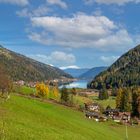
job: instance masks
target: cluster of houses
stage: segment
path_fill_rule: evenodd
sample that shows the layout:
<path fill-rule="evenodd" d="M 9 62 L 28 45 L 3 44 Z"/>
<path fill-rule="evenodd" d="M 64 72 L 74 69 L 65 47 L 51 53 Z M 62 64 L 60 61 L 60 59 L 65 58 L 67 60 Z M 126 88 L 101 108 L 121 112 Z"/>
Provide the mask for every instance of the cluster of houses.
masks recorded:
<path fill-rule="evenodd" d="M 51 85 L 60 85 L 68 83 L 75 81 L 77 80 L 75 79 L 73 79 L 62 77 L 60 79 L 56 79 L 48 80 L 44 81 L 44 83 L 49 83 Z M 26 85 L 26 86 L 34 88 L 36 85 L 37 81 L 35 82 L 26 82 L 22 80 L 17 81 L 13 82 L 17 85 L 22 86 Z"/>
<path fill-rule="evenodd" d="M 96 121 L 108 121 L 106 120 L 111 119 L 118 123 L 130 123 L 131 117 L 131 113 L 129 112 L 120 112 L 119 109 L 113 109 L 109 107 L 110 108 L 106 108 L 106 110 L 101 113 L 101 108 L 99 104 L 95 103 L 90 104 L 86 103 L 85 104 L 85 116 L 90 119 L 94 119 Z"/>
<path fill-rule="evenodd" d="M 26 82 L 22 80 L 21 80 L 14 82 L 14 83 L 19 86 L 23 86 L 26 85 L 26 86 L 34 88 L 35 87 L 37 82 Z"/>

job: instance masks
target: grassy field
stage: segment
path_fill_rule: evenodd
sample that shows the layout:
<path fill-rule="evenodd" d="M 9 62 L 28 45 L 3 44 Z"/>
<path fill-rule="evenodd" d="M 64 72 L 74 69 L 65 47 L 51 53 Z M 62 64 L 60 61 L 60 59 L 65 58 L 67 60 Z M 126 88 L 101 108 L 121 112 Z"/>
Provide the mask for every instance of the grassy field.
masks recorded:
<path fill-rule="evenodd" d="M 17 93 L 28 94 L 34 94 L 35 92 L 35 88 L 31 88 L 26 86 L 15 86 L 14 89 L 16 91 L 13 91 Z"/>
<path fill-rule="evenodd" d="M 105 108 L 109 105 L 113 108 L 117 107 L 116 106 L 116 102 L 115 97 L 110 96 L 109 99 L 105 100 L 99 100 L 97 96 L 90 96 L 89 98 L 93 100 L 93 102 L 96 102 L 100 104 Z"/>
<path fill-rule="evenodd" d="M 36 100 L 30 99 L 26 99 L 26 98 L 13 95 L 9 101 L 2 103 L 0 103 L 0 140 L 72 140 L 70 139 L 77 140 L 109 140 L 107 139 L 114 140 L 124 140 L 125 138 L 125 126 L 119 125 L 116 124 L 112 122 L 100 123 L 94 122 L 93 120 L 89 120 L 85 118 L 83 113 L 61 105 L 59 105 L 52 103 L 46 103 L 40 102 Z M 128 128 L 129 138 L 129 140 L 139 140 L 140 134 L 140 127 L 132 127 L 132 126 Z"/>

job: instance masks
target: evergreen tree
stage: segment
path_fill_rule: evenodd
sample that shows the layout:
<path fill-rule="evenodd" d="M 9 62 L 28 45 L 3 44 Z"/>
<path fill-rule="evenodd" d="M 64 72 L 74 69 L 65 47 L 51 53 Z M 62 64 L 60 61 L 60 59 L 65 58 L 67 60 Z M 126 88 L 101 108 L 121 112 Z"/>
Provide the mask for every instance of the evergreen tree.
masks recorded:
<path fill-rule="evenodd" d="M 137 108 L 138 116 L 140 119 L 140 95 L 137 99 Z"/>
<path fill-rule="evenodd" d="M 116 104 L 116 108 L 120 109 L 121 111 L 122 105 L 122 98 L 123 92 L 122 88 L 119 88 L 117 91 Z"/>
<path fill-rule="evenodd" d="M 67 88 L 64 86 L 61 90 L 61 97 L 60 98 L 62 103 L 68 104 L 68 103 L 70 99 L 69 98 L 69 94 Z"/>
<path fill-rule="evenodd" d="M 113 88 L 111 94 L 113 96 L 117 96 L 117 88 Z"/>
<path fill-rule="evenodd" d="M 132 99 L 131 93 L 130 89 L 126 88 L 128 89 L 124 89 L 123 97 L 123 101 L 121 102 L 123 102 L 122 106 L 123 104 L 122 109 L 123 111 L 127 112 L 131 112 L 132 108 L 132 103 L 131 105 Z"/>
<path fill-rule="evenodd" d="M 104 100 L 109 98 L 108 92 L 107 92 L 106 88 L 104 88 L 100 90 L 99 94 L 99 98 L 100 100 Z"/>
<path fill-rule="evenodd" d="M 134 116 L 138 116 L 138 112 L 137 107 L 138 109 L 137 99 L 139 95 L 139 91 L 138 88 L 134 87 L 132 89 L 132 115 Z"/>
<path fill-rule="evenodd" d="M 73 95 L 77 95 L 77 93 L 76 88 L 72 88 L 71 91 L 72 96 Z"/>
<path fill-rule="evenodd" d="M 132 110 L 132 103 L 131 105 L 132 101 L 131 90 L 127 88 L 121 89 L 123 88 L 120 88 L 117 93 L 116 102 L 116 108 L 120 109 L 120 111 L 129 112 Z"/>

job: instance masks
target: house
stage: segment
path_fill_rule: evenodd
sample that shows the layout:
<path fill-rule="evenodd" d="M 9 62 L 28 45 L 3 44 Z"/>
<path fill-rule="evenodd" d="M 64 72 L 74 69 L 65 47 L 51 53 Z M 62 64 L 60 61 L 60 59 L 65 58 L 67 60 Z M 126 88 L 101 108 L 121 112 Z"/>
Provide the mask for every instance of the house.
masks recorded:
<path fill-rule="evenodd" d="M 85 103 L 85 110 L 87 110 L 93 112 L 100 112 L 100 106 L 96 103 Z"/>
<path fill-rule="evenodd" d="M 119 116 L 122 123 L 129 123 L 131 118 L 131 113 L 129 112 L 119 112 Z"/>
<path fill-rule="evenodd" d="M 106 109 L 104 113 L 107 115 L 105 116 L 109 116 L 107 117 L 114 119 L 118 117 L 119 117 L 119 109 L 115 109 L 110 108 Z"/>
<path fill-rule="evenodd" d="M 36 82 L 29 82 L 27 85 L 28 87 L 35 88 L 36 84 Z"/>
<path fill-rule="evenodd" d="M 95 112 L 89 112 L 89 111 L 85 113 L 85 116 L 90 119 L 95 118 L 95 119 L 99 117 L 99 113 Z"/>
<path fill-rule="evenodd" d="M 102 122 L 107 121 L 107 117 L 106 117 L 102 115 L 97 112 L 89 112 L 89 111 L 85 113 L 85 116 L 90 119 L 93 119 L 98 122 Z"/>
<path fill-rule="evenodd" d="M 14 83 L 16 84 L 20 86 L 21 86 L 25 85 L 25 81 L 21 80 L 17 81 Z"/>

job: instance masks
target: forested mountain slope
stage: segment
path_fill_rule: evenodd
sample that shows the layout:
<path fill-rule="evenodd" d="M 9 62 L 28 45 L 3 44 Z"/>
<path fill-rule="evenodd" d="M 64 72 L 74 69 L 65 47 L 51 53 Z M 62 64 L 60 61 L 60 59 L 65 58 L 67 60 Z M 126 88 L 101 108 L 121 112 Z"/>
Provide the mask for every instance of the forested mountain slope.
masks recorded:
<path fill-rule="evenodd" d="M 92 82 L 90 83 L 89 83 L 88 87 L 91 88 L 100 89 L 104 87 L 109 88 L 107 89 L 114 87 L 124 87 L 138 85 L 139 87 L 140 83 L 140 45 L 138 45 L 138 46 L 132 49 L 123 55 L 113 64 L 105 71 L 96 76 Z"/>
<path fill-rule="evenodd" d="M 15 80 L 33 81 L 39 81 L 51 79 L 64 77 L 71 78 L 72 78 L 72 76 L 57 68 L 53 67 L 49 65 L 44 64 L 29 58 L 22 55 L 9 50 L 4 48 L 1 45 L 0 48 L 0 65 L 2 68 L 3 66 L 5 70 L 12 79 L 12 80 L 17 81 Z"/>

